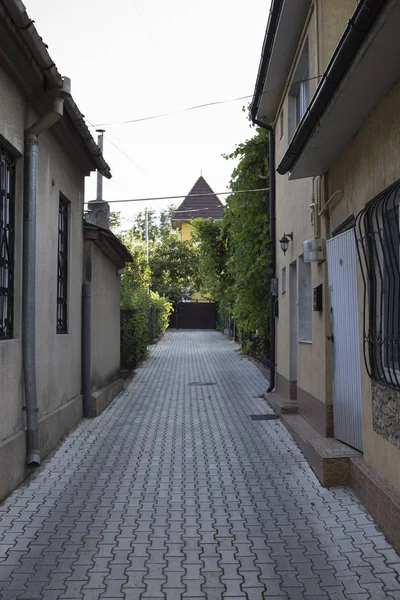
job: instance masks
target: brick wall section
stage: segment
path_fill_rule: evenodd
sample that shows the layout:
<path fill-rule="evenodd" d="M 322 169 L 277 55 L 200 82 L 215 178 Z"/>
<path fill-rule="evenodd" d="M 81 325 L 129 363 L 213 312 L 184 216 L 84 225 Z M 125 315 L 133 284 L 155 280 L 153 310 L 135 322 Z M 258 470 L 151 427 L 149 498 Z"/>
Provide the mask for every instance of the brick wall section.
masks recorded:
<path fill-rule="evenodd" d="M 359 497 L 396 551 L 400 553 L 400 495 L 381 477 L 368 467 L 362 458 L 353 458 L 350 462 L 350 485 Z"/>
<path fill-rule="evenodd" d="M 276 372 L 276 389 L 280 396 L 284 399 L 296 400 L 297 396 L 297 381 L 290 381 L 280 374 Z"/>
<path fill-rule="evenodd" d="M 316 431 L 321 435 L 325 437 L 333 437 L 333 405 L 327 405 L 299 387 L 297 389 L 297 400 L 299 412 Z"/>

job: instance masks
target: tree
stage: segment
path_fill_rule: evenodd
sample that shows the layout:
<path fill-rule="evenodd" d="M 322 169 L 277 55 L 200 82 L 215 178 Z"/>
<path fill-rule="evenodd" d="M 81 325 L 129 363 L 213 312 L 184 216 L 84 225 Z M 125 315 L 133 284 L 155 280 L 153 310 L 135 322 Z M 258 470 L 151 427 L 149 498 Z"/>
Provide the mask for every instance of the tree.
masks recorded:
<path fill-rule="evenodd" d="M 166 297 L 175 305 L 183 299 L 189 299 L 191 294 L 191 283 L 195 276 L 197 271 L 198 261 L 197 259 L 198 255 L 195 245 L 188 241 L 184 241 L 166 238 L 152 247 L 149 258 L 149 263 L 151 274 L 151 289 L 160 295 Z"/>
<path fill-rule="evenodd" d="M 172 229 L 171 220 L 174 207 L 170 206 L 169 208 L 162 210 L 158 218 L 154 211 L 149 211 L 149 265 L 146 261 L 145 232 L 145 216 L 143 212 L 138 214 L 131 228 L 123 233 L 119 234 L 121 241 L 127 246 L 134 258 L 134 262 L 126 268 L 121 281 L 121 291 L 123 303 L 129 303 L 132 296 L 139 288 L 148 289 L 175 304 L 182 299 L 190 297 L 190 287 L 197 270 L 197 250 L 193 242 L 182 242 L 178 233 Z M 121 218 L 113 219 L 120 225 Z"/>
<path fill-rule="evenodd" d="M 201 291 L 210 290 L 213 296 L 223 309 L 232 315 L 245 336 L 258 331 L 261 335 L 269 337 L 269 282 L 271 274 L 268 199 L 268 192 L 236 194 L 234 192 L 228 197 L 222 221 L 218 223 L 201 220 L 195 220 L 195 235 L 200 244 L 200 264 L 198 277 Z M 267 133 L 264 129 L 256 128 L 255 135 L 236 147 L 232 153 L 224 156 L 227 160 L 235 159 L 239 162 L 233 171 L 230 183 L 232 191 L 268 188 L 268 170 Z"/>

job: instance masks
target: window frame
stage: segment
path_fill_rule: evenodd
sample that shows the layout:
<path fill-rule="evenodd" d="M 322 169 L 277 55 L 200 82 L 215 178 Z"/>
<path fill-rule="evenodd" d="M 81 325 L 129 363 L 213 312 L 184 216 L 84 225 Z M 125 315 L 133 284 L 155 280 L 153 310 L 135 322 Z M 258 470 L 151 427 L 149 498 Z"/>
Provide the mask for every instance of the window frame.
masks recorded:
<path fill-rule="evenodd" d="M 0 144 L 0 341 L 13 339 L 14 335 L 14 290 L 15 232 L 15 203 L 16 181 L 16 156 L 2 144 Z"/>
<path fill-rule="evenodd" d="M 56 330 L 57 334 L 68 334 L 68 305 L 69 283 L 69 225 L 70 203 L 66 197 L 60 191 L 59 198 L 58 216 L 57 227 L 57 237 L 58 241 L 57 246 L 57 311 Z"/>
<path fill-rule="evenodd" d="M 289 111 L 289 139 L 293 136 L 305 113 L 310 102 L 310 63 L 308 37 L 304 43 L 298 64 L 294 73 L 291 85 L 289 89 L 288 97 Z"/>
<path fill-rule="evenodd" d="M 304 255 L 299 255 L 298 278 L 298 339 L 299 343 L 312 344 L 312 337 L 313 329 L 312 325 L 313 313 L 312 274 L 311 263 L 304 261 Z M 305 279 L 304 274 L 307 274 L 307 280 L 304 285 L 302 283 Z M 305 293 L 302 294 L 302 290 L 304 287 Z M 305 289 L 308 283 L 308 291 Z M 307 332 L 303 332 L 307 326 Z"/>

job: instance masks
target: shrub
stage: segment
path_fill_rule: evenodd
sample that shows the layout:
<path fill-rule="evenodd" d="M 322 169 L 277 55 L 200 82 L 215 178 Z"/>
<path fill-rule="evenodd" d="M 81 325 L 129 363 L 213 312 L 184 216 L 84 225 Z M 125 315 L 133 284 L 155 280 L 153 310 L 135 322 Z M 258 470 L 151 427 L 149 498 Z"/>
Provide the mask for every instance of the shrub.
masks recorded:
<path fill-rule="evenodd" d="M 147 347 L 153 340 L 161 335 L 168 325 L 168 318 L 172 308 L 171 303 L 166 299 L 153 292 L 148 295 L 146 289 L 140 288 L 130 297 L 130 308 L 124 307 L 121 312 L 121 366 L 126 369 L 130 370 L 136 367 L 147 355 Z"/>

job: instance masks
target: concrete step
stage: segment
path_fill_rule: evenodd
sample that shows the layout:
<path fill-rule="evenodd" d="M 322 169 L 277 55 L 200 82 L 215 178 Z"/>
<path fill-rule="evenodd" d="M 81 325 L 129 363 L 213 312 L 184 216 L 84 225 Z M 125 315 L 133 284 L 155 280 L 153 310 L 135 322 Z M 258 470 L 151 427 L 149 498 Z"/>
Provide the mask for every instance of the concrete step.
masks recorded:
<path fill-rule="evenodd" d="M 309 424 L 297 411 L 297 402 L 282 399 L 277 393 L 263 394 L 271 407 L 281 418 L 282 423 L 286 426 L 323 486 L 335 486 L 350 485 L 350 460 L 362 456 L 360 452 L 333 438 L 325 438 L 312 428 Z"/>

